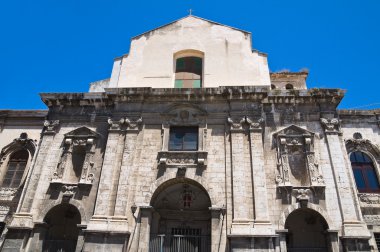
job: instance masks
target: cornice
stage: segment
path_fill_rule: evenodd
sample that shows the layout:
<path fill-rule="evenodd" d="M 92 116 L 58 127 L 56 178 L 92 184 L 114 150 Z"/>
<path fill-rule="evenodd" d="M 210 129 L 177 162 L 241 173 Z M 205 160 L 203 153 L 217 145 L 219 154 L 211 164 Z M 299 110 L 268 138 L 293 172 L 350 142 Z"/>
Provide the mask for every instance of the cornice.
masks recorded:
<path fill-rule="evenodd" d="M 266 103 L 271 103 L 324 104 L 337 107 L 344 95 L 345 91 L 340 89 L 319 89 L 297 90 L 269 90 L 268 87 L 246 86 L 222 86 L 224 87 L 191 89 L 163 88 L 106 88 L 104 93 L 44 93 L 40 94 L 43 101 L 48 107 L 61 106 L 73 107 L 80 106 L 93 106 L 97 107 L 106 106 L 112 106 L 116 104 L 139 102 L 194 102 L 237 101 L 244 101 Z"/>

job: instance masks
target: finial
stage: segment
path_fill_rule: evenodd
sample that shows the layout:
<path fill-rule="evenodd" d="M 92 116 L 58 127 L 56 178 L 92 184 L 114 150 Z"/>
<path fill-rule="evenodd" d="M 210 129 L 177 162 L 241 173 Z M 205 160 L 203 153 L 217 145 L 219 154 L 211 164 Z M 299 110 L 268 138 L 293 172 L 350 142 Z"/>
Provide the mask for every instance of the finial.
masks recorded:
<path fill-rule="evenodd" d="M 192 9 L 188 9 L 190 10 L 188 11 L 190 16 L 192 15 L 193 10 Z"/>

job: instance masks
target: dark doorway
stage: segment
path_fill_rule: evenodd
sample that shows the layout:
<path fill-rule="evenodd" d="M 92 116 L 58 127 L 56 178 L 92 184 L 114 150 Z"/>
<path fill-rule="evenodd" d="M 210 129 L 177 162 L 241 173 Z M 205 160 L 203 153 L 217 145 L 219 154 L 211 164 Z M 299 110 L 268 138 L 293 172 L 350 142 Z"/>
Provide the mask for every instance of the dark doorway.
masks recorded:
<path fill-rule="evenodd" d="M 288 229 L 287 240 L 287 246 L 288 252 L 307 252 L 311 251 L 316 252 L 324 252 L 328 251 L 328 246 L 326 236 L 328 227 L 327 223 L 323 217 L 317 212 L 313 210 L 309 209 L 299 209 L 292 212 L 288 217 L 285 224 L 285 228 Z"/>
<path fill-rule="evenodd" d="M 203 187 L 193 181 L 180 179 L 182 180 L 177 182 L 173 181 L 167 183 L 159 188 L 154 195 L 151 203 L 155 210 L 152 221 L 150 241 L 150 252 L 161 252 L 165 251 L 176 252 L 211 252 L 211 242 L 210 238 L 211 232 L 211 215 L 209 209 L 211 202 L 207 193 Z"/>
<path fill-rule="evenodd" d="M 43 252 L 70 252 L 75 251 L 76 246 L 79 232 L 77 225 L 81 223 L 81 217 L 79 212 L 77 208 L 72 205 L 68 204 L 61 204 L 54 207 L 49 211 L 43 221 L 48 225 L 47 231 L 43 245 Z"/>

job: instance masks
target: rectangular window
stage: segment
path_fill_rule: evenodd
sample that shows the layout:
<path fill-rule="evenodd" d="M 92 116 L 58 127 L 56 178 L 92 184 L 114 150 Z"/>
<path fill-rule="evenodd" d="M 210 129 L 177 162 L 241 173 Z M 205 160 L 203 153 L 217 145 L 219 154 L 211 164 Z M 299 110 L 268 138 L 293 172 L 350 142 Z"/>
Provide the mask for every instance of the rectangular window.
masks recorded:
<path fill-rule="evenodd" d="M 171 127 L 170 129 L 169 142 L 169 150 L 172 151 L 196 151 L 198 148 L 198 127 Z"/>
<path fill-rule="evenodd" d="M 380 251 L 380 233 L 374 233 L 374 236 L 378 251 L 379 249 Z"/>

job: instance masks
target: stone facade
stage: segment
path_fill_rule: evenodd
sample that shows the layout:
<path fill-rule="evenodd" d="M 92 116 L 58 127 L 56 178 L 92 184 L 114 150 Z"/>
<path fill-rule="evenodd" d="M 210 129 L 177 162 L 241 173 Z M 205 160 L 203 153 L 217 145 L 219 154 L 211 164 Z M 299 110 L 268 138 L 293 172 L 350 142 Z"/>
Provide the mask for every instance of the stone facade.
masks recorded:
<path fill-rule="evenodd" d="M 10 155 L 17 150 L 27 149 L 30 156 L 18 187 L 0 187 L 0 216 L 5 224 L 1 246 L 3 251 L 159 251 L 163 248 L 179 251 L 310 251 L 379 251 L 374 237 L 380 233 L 380 192 L 358 190 L 349 155 L 354 152 L 365 153 L 371 159 L 374 169 L 374 181 L 378 183 L 380 158 L 380 110 L 336 110 L 345 92 L 339 89 L 306 89 L 306 72 L 269 74 L 265 54 L 247 50 L 249 33 L 195 17 L 190 16 L 134 38 L 129 55 L 116 59 L 110 80 L 95 82 L 88 93 L 46 93 L 40 95 L 49 111 L 0 111 L 1 177 L 3 182 L 10 165 Z M 174 88 L 174 78 L 169 70 L 178 50 L 187 52 L 202 51 L 204 67 L 202 88 Z M 215 66 L 210 67 L 207 62 L 218 62 L 222 65 L 242 63 L 241 69 L 229 68 L 230 72 L 218 73 Z M 165 81 L 146 78 L 153 71 L 157 76 L 171 74 Z M 192 39 L 188 34 L 189 30 L 204 36 L 200 39 Z M 238 51 L 246 55 L 242 58 L 237 55 L 228 56 Z M 178 37 L 177 44 L 164 42 Z M 165 63 L 154 62 L 160 55 Z M 196 147 L 185 147 L 194 143 Z M 161 46 L 160 52 L 153 51 Z"/>

